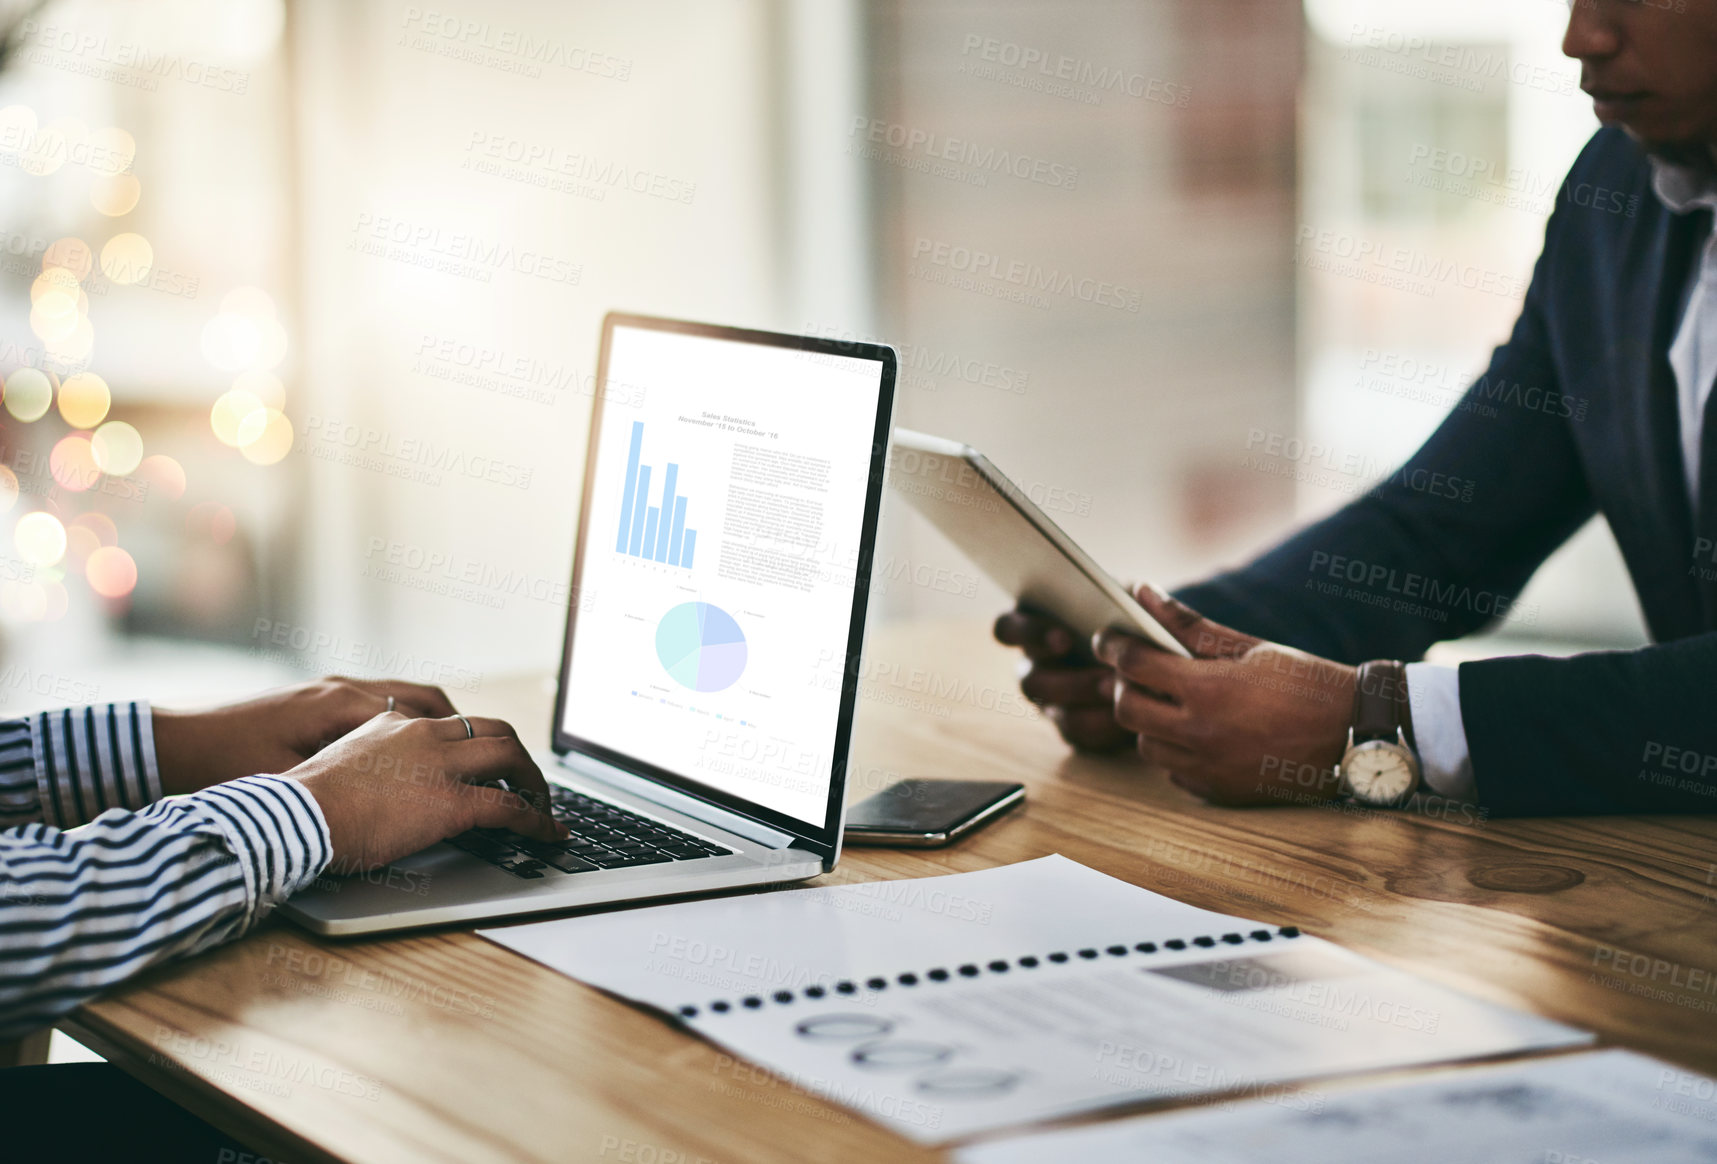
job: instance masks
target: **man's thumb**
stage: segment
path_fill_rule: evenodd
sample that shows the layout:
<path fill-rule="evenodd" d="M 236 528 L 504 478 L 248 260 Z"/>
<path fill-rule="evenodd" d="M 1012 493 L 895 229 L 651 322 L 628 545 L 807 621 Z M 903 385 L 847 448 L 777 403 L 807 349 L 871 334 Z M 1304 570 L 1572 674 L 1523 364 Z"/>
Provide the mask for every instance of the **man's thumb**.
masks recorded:
<path fill-rule="evenodd" d="M 1238 658 L 1260 644 L 1260 638 L 1239 632 L 1208 619 L 1164 592 L 1147 583 L 1135 587 L 1135 596 L 1141 605 L 1196 658 Z"/>

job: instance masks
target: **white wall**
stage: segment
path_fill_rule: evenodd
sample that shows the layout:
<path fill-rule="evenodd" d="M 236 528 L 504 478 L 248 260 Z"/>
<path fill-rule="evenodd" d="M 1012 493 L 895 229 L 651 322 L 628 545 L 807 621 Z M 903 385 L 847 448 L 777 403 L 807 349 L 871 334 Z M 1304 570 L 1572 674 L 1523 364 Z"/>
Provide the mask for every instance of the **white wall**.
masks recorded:
<path fill-rule="evenodd" d="M 303 524 L 303 622 L 348 650 L 410 651 L 427 673 L 444 663 L 453 681 L 526 666 L 551 666 L 558 653 L 579 492 L 600 318 L 609 308 L 791 330 L 808 310 L 867 323 L 863 191 L 827 150 L 804 141 L 806 120 L 840 123 L 852 115 L 859 58 L 849 4 L 687 0 L 645 4 L 473 2 L 454 13 L 477 24 L 468 40 L 443 35 L 403 5 L 317 0 L 298 6 L 291 41 L 298 102 L 304 360 L 293 414 L 308 479 Z M 554 159 L 530 173 L 543 179 L 570 154 L 604 166 L 661 176 L 657 195 L 609 185 L 600 199 L 472 171 L 489 139 Z M 411 440 L 498 465 L 502 483 L 441 471 L 438 485 L 323 459 L 364 438 L 396 450 L 384 467 L 408 473 Z M 436 356 L 442 344 L 499 351 L 571 386 L 534 388 L 547 402 L 454 382 L 436 373 L 472 370 Z M 501 265 L 474 279 L 414 265 L 453 259 L 454 235 L 578 267 L 576 282 L 533 277 Z M 384 218 L 429 238 L 378 256 L 363 248 Z M 534 77 L 522 41 L 584 64 L 600 55 L 595 72 L 545 64 Z M 374 576 L 393 556 L 398 575 Z M 517 385 L 489 367 L 486 381 Z M 453 582 L 453 595 L 422 588 Z"/>

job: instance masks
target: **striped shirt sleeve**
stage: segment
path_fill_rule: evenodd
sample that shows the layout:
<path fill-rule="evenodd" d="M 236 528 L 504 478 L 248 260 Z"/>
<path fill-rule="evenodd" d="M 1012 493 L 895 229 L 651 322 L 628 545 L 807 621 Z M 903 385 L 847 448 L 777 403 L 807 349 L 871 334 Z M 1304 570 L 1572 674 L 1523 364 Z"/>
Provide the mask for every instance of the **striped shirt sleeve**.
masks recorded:
<path fill-rule="evenodd" d="M 0 722 L 0 830 L 38 821 L 66 829 L 87 823 L 109 808 L 140 809 L 161 799 L 162 793 L 155 754 L 151 709 L 145 701 L 57 709 Z"/>
<path fill-rule="evenodd" d="M 76 831 L 36 822 L 0 834 L 0 1038 L 15 1036 L 49 1024 L 87 1000 L 149 966 L 211 947 L 242 934 L 292 893 L 309 885 L 328 863 L 332 854 L 326 822 L 312 795 L 295 780 L 261 774 L 133 809 L 110 808 Z"/>

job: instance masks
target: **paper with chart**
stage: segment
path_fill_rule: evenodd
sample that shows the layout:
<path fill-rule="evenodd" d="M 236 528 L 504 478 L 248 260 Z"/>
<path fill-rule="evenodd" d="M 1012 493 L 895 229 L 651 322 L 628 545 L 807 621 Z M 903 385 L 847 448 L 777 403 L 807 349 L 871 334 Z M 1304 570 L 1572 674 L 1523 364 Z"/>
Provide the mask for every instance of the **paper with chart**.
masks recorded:
<path fill-rule="evenodd" d="M 1253 1164 L 1261 1159 L 1277 1164 L 1445 1164 L 1454 1161 L 1499 1164 L 1685 1164 L 1717 1161 L 1717 1081 L 1628 1051 L 1608 1050 L 1442 1073 L 1421 1081 L 1343 1091 L 1302 1090 L 1276 1097 L 1123 1120 L 972 1146 L 957 1153 L 958 1164 L 1036 1164 L 1074 1160 L 1087 1164 Z"/>
<path fill-rule="evenodd" d="M 1293 932 L 1190 907 L 1055 856 L 975 873 L 679 904 L 488 931 L 484 935 L 579 979 L 674 1014 L 710 1039 L 806 1088 L 862 1110 L 914 1140 L 940 1142 L 1086 1110 L 1210 1092 L 1254 1093 L 1268 1084 L 1583 1043 L 1590 1036 L 1545 1019 L 1481 1002 Z"/>
<path fill-rule="evenodd" d="M 1087 945 L 1094 933 L 1111 941 L 1137 941 L 1128 934 L 1182 934 L 1259 926 L 1150 893 L 1056 855 L 964 874 L 781 891 L 657 906 L 480 931 L 484 936 L 578 979 L 669 1012 L 719 999 L 835 985 L 945 964 L 977 963 Z"/>

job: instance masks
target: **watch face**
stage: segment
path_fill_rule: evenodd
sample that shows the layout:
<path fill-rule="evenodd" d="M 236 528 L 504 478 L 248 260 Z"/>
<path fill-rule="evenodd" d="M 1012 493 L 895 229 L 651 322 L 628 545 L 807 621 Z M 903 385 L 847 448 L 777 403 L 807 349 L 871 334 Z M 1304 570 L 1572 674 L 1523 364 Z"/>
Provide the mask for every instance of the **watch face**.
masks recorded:
<path fill-rule="evenodd" d="M 1368 741 L 1350 750 L 1343 759 L 1341 775 L 1351 794 L 1370 804 L 1390 804 L 1406 795 L 1416 785 L 1417 775 L 1412 757 L 1405 749 L 1387 741 Z"/>

